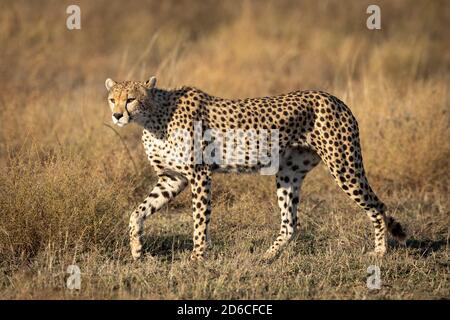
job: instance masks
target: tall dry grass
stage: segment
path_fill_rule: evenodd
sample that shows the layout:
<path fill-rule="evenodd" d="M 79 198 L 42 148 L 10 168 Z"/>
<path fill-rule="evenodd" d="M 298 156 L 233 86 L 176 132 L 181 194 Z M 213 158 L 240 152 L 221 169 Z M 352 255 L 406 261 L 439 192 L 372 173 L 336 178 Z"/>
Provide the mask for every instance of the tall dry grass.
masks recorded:
<path fill-rule="evenodd" d="M 53 281 L 33 275 L 38 270 L 51 270 L 60 279 L 66 265 L 83 260 L 92 270 L 101 269 L 106 257 L 118 261 L 129 261 L 126 233 L 128 214 L 155 180 L 140 147 L 140 130 L 136 126 L 115 132 L 109 127 L 110 115 L 105 102 L 104 78 L 143 79 L 156 73 L 162 86 L 194 85 L 214 95 L 237 98 L 281 93 L 301 89 L 319 89 L 328 91 L 343 99 L 355 113 L 360 125 L 365 164 L 371 181 L 390 206 L 403 213 L 408 221 L 434 221 L 437 225 L 423 232 L 429 237 L 448 237 L 448 201 L 450 144 L 448 94 L 450 55 L 447 27 L 450 17 L 450 7 L 446 1 L 379 1 L 382 12 L 382 30 L 372 32 L 365 27 L 367 1 L 202 1 L 78 1 L 82 11 L 82 30 L 68 31 L 65 26 L 65 9 L 71 1 L 35 1 L 3 1 L 0 13 L 0 77 L 2 84 L 0 103 L 3 118 L 0 127 L 0 267 L 4 275 L 0 282 L 0 289 L 12 297 L 38 296 L 42 286 Z M 272 179 L 251 176 L 226 178 L 219 176 L 214 180 L 214 205 L 218 222 L 230 227 L 231 232 L 243 232 L 255 222 L 259 231 L 269 224 L 268 211 L 276 211 L 274 202 L 258 207 L 263 216 L 253 216 L 247 185 L 252 187 L 262 203 L 274 193 Z M 323 189 L 331 181 L 324 172 L 310 174 L 306 195 L 317 199 L 305 205 L 308 210 L 316 207 L 325 198 L 324 191 L 329 190 L 340 200 L 337 189 Z M 232 295 L 229 287 L 214 293 L 184 287 L 184 297 L 292 297 L 281 288 L 277 292 Z M 189 195 L 184 192 L 169 209 L 189 214 Z M 344 227 L 327 236 L 351 239 L 350 231 Z M 268 232 L 256 233 L 249 232 L 248 244 L 260 236 L 271 237 Z M 251 212 L 247 217 L 231 215 L 226 219 L 221 212 Z M 157 226 L 169 231 L 173 222 L 162 219 Z M 417 199 L 419 209 L 407 205 L 403 199 Z M 147 291 L 146 296 L 164 297 L 164 287 L 158 293 Z M 222 238 L 235 242 L 233 233 L 223 233 Z M 184 220 L 182 232 L 190 233 L 189 223 Z M 162 248 L 157 239 L 150 243 L 157 251 Z M 183 240 L 180 248 L 189 249 L 189 240 Z M 137 296 L 125 290 L 117 296 Z M 320 290 L 309 297 L 322 297 Z M 171 292 L 168 288 L 167 297 L 177 297 Z M 342 226 L 347 222 L 333 221 Z M 357 297 L 357 293 L 342 296 Z"/>

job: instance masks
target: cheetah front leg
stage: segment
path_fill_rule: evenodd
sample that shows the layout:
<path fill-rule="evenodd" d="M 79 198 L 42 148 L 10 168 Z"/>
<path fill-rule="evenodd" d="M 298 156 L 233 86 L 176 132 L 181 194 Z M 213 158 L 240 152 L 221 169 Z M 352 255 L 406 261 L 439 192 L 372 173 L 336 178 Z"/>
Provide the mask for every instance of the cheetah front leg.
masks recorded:
<path fill-rule="evenodd" d="M 194 173 L 193 177 L 191 180 L 192 202 L 194 227 L 193 238 L 194 247 L 191 256 L 191 260 L 203 260 L 209 241 L 209 226 L 211 210 L 211 174 L 208 168 L 203 168 Z"/>
<path fill-rule="evenodd" d="M 129 232 L 131 251 L 133 258 L 138 260 L 142 255 L 142 236 L 145 218 L 157 211 L 182 191 L 184 190 L 187 185 L 187 179 L 181 176 L 170 175 L 159 175 L 157 183 L 151 192 L 132 214 L 131 213 L 129 224 Z"/>

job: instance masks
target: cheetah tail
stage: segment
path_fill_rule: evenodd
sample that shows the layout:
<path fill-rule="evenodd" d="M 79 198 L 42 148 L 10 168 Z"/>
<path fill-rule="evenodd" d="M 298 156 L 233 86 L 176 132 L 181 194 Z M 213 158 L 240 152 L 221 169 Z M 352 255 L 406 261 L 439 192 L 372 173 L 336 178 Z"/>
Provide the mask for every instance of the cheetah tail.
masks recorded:
<path fill-rule="evenodd" d="M 387 227 L 392 236 L 399 242 L 404 244 L 407 236 L 403 228 L 400 223 L 396 221 L 393 217 L 387 215 L 386 220 Z"/>

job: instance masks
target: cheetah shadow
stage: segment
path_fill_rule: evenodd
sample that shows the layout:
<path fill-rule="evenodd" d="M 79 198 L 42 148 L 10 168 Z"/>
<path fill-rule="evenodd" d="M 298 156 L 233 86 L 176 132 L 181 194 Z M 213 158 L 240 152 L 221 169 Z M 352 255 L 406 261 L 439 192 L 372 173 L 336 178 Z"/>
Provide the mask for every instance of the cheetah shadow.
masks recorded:
<path fill-rule="evenodd" d="M 172 256 L 174 253 L 181 252 L 188 250 L 192 250 L 193 245 L 192 236 L 185 234 L 169 234 L 165 235 L 148 235 L 142 237 L 143 245 L 143 254 L 145 255 L 158 256 L 167 258 Z"/>
<path fill-rule="evenodd" d="M 166 258 L 170 259 L 174 254 L 181 253 L 186 251 L 190 253 L 193 248 L 193 240 L 191 234 L 168 234 L 166 235 L 147 235 L 142 237 L 143 245 L 143 254 L 146 255 L 157 256 L 162 258 Z M 218 246 L 219 247 L 223 246 L 223 242 L 218 239 L 213 239 L 213 248 Z"/>
<path fill-rule="evenodd" d="M 422 257 L 427 257 L 433 253 L 440 251 L 444 247 L 448 245 L 448 241 L 444 238 L 436 240 L 429 239 L 425 238 L 426 239 L 419 239 L 411 238 L 406 241 L 406 248 L 414 249 L 415 253 Z M 394 247 L 401 247 L 397 244 L 393 244 Z"/>
<path fill-rule="evenodd" d="M 171 258 L 174 253 L 180 253 L 185 251 L 190 252 L 193 248 L 193 242 L 191 234 L 168 234 L 166 235 L 151 235 L 143 236 L 143 251 L 144 255 L 158 256 L 164 258 Z M 406 248 L 414 249 L 415 254 L 421 257 L 428 257 L 433 253 L 442 250 L 442 248 L 448 245 L 448 241 L 444 238 L 436 240 L 428 239 L 419 239 L 411 238 L 406 241 Z M 265 239 L 251 241 L 250 252 L 253 252 L 256 247 L 262 246 L 267 243 Z M 397 248 L 405 248 L 405 246 L 393 241 L 390 241 L 390 246 Z M 213 247 L 219 246 L 223 246 L 223 243 L 217 239 L 213 243 Z M 304 237 L 299 241 L 304 245 L 303 241 L 311 240 L 308 237 Z M 293 244 L 297 247 L 299 239 L 296 239 Z"/>

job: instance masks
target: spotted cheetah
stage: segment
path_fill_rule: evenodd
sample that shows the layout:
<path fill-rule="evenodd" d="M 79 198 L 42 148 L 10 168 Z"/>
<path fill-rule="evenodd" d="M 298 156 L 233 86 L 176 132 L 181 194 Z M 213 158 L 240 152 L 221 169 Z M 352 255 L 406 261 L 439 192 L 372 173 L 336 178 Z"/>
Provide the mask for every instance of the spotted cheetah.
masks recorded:
<path fill-rule="evenodd" d="M 269 144 L 278 148 L 278 166 L 275 172 L 278 204 L 281 212 L 281 226 L 278 236 L 271 247 L 265 253 L 264 258 L 269 260 L 275 258 L 283 247 L 291 240 L 297 229 L 297 208 L 300 197 L 300 188 L 307 173 L 321 161 L 326 165 L 337 184 L 356 204 L 364 210 L 372 222 L 375 230 L 375 254 L 382 255 L 387 251 L 386 228 L 398 241 L 404 241 L 406 236 L 400 224 L 385 214 L 386 208 L 374 193 L 367 180 L 363 166 L 357 121 L 347 106 L 333 95 L 320 91 L 297 91 L 276 96 L 235 100 L 224 99 L 210 95 L 196 88 L 186 86 L 170 90 L 156 87 L 156 78 L 152 77 L 144 82 L 106 80 L 105 84 L 108 91 L 108 100 L 114 124 L 123 127 L 132 121 L 143 127 L 143 142 L 148 158 L 158 178 L 157 182 L 152 191 L 131 215 L 129 225 L 130 246 L 133 258 L 138 259 L 143 255 L 142 237 L 144 220 L 170 201 L 190 184 L 194 225 L 192 260 L 202 260 L 210 243 L 209 228 L 211 209 L 211 173 L 217 171 L 253 171 L 263 168 L 262 161 L 250 161 L 255 152 L 245 148 L 236 153 L 244 160 L 238 163 L 213 163 L 199 162 L 194 160 L 196 134 L 195 123 L 200 123 L 200 131 L 211 130 L 224 134 L 230 130 L 253 131 L 259 133 L 265 130 L 277 131 L 277 138 Z M 178 155 L 181 140 L 188 147 L 181 148 L 188 156 L 181 162 L 166 155 L 174 152 Z M 200 152 L 204 151 L 207 146 L 200 133 Z M 180 128 L 185 133 L 179 141 L 175 138 Z M 261 144 L 256 143 L 257 148 L 261 148 Z"/>

